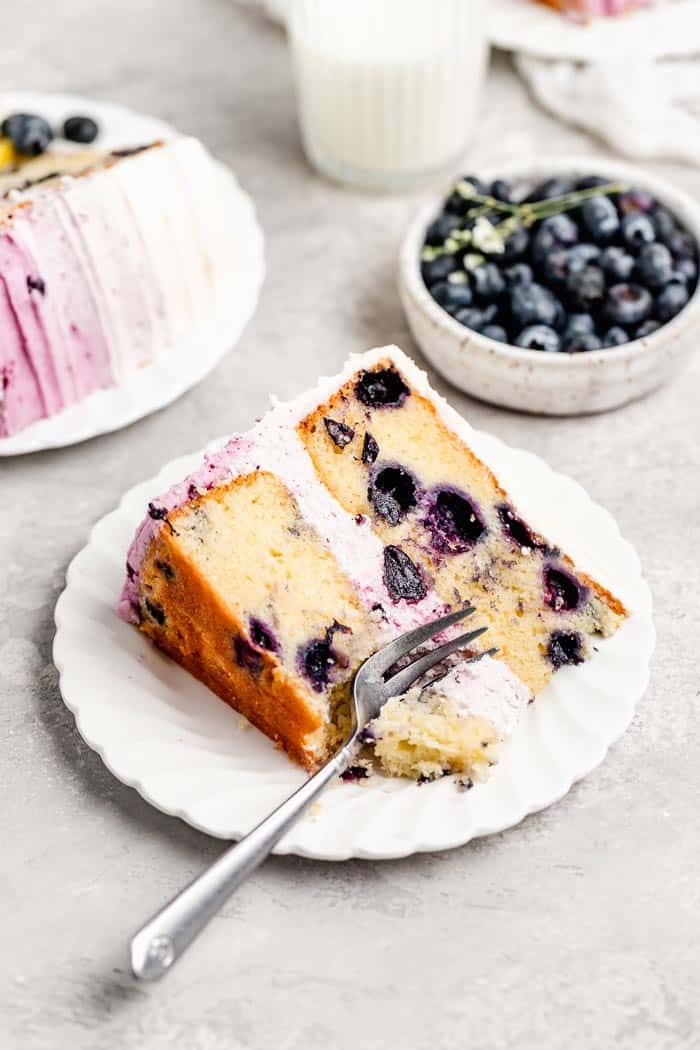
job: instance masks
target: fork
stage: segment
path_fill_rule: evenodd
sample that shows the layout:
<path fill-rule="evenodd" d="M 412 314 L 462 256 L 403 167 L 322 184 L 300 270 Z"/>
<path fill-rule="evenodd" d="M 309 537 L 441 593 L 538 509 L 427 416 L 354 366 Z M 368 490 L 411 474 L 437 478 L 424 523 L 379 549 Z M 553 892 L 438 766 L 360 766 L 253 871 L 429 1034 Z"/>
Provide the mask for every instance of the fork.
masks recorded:
<path fill-rule="evenodd" d="M 332 757 L 294 793 L 250 832 L 191 882 L 145 924 L 133 938 L 130 945 L 132 972 L 138 980 L 155 980 L 167 972 L 230 896 L 256 868 L 329 783 L 350 766 L 361 744 L 361 731 L 376 717 L 387 700 L 403 693 L 434 666 L 453 654 L 467 647 L 488 629 L 483 627 L 461 635 L 421 655 L 390 676 L 391 669 L 414 649 L 474 612 L 474 607 L 466 606 L 402 635 L 376 652 L 361 665 L 353 680 L 352 726 L 349 736 Z M 498 651 L 491 649 L 469 657 L 474 661 Z"/>

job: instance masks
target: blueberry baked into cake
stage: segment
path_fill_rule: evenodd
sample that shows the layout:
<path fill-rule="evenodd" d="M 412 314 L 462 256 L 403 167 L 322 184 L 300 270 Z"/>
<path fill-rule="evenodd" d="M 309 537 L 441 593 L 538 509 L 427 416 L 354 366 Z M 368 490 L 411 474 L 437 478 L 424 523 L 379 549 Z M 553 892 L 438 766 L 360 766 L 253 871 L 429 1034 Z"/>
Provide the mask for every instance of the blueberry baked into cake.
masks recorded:
<path fill-rule="evenodd" d="M 0 436 L 10 435 L 87 397 L 92 391 L 123 383 L 141 367 L 166 358 L 174 343 L 198 331 L 203 322 L 217 318 L 235 283 L 237 268 L 236 242 L 216 166 L 201 144 L 192 138 L 179 138 L 134 149 L 106 152 L 91 148 L 65 152 L 46 152 L 0 176 Z"/>
<path fill-rule="evenodd" d="M 627 612 L 618 600 L 527 524 L 492 471 L 471 451 L 469 426 L 430 388 L 424 374 L 396 347 L 387 347 L 352 357 L 341 374 L 289 403 L 276 403 L 253 429 L 235 437 L 194 474 L 151 503 L 130 549 L 119 613 L 310 770 L 333 752 L 348 725 L 350 680 L 361 661 L 392 637 L 468 602 L 499 655 L 447 668 L 443 679 L 391 701 L 364 735 L 385 773 L 426 778 L 457 771 L 479 779 L 497 759 L 499 746 L 512 730 L 525 706 L 562 666 L 579 664 L 621 624 Z"/>

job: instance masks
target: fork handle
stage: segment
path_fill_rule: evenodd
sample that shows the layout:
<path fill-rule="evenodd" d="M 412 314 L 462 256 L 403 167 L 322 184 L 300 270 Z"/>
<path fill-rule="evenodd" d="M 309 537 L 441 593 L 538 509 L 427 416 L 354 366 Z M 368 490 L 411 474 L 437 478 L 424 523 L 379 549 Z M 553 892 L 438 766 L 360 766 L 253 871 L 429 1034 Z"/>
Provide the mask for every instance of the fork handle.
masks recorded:
<path fill-rule="evenodd" d="M 353 735 L 346 744 L 295 792 L 239 842 L 226 850 L 220 857 L 173 898 L 133 937 L 130 947 L 132 971 L 139 980 L 155 980 L 167 972 L 230 896 L 267 856 L 273 848 L 329 783 L 349 766 L 356 752 L 357 733 Z"/>

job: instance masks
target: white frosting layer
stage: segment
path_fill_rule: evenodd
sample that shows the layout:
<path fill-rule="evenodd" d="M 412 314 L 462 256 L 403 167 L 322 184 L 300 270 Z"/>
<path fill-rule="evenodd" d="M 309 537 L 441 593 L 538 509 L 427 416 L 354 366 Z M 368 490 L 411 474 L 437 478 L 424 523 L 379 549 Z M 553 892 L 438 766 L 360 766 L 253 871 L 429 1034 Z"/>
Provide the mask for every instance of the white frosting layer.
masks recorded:
<path fill-rule="evenodd" d="M 511 735 L 531 697 L 528 689 L 524 684 L 504 662 L 486 656 L 476 662 L 460 662 L 443 678 L 429 687 L 431 695 L 453 700 L 462 714 L 483 718 L 492 724 L 501 740 Z"/>

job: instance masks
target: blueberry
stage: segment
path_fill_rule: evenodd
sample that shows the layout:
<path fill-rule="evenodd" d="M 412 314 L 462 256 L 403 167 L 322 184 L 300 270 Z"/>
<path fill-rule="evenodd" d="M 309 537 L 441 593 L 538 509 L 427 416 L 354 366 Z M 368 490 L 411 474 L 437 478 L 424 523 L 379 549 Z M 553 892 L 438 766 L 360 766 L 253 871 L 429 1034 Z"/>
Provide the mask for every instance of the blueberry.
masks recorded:
<path fill-rule="evenodd" d="M 581 210 L 583 224 L 590 235 L 595 241 L 606 242 L 616 235 L 620 227 L 620 219 L 614 204 L 607 196 L 595 196 L 584 201 Z"/>
<path fill-rule="evenodd" d="M 564 248 L 560 248 L 549 252 L 542 258 L 540 265 L 543 279 L 546 281 L 547 285 L 559 287 L 563 285 L 566 279 L 568 271 L 568 251 Z"/>
<path fill-rule="evenodd" d="M 425 524 L 431 534 L 433 546 L 442 553 L 456 554 L 462 553 L 474 545 L 486 532 L 486 526 L 475 504 L 465 494 L 449 489 L 442 489 L 432 497 Z"/>
<path fill-rule="evenodd" d="M 508 336 L 506 331 L 502 326 L 495 324 L 488 324 L 481 328 L 480 333 L 484 336 L 499 342 L 508 343 Z"/>
<path fill-rule="evenodd" d="M 556 352 L 560 350 L 560 337 L 554 329 L 544 324 L 536 324 L 527 327 L 520 332 L 515 340 L 515 345 L 523 348 L 548 352 Z"/>
<path fill-rule="evenodd" d="M 473 308 L 460 310 L 454 315 L 456 320 L 466 327 L 475 331 L 480 331 L 496 317 L 497 309 L 493 304 L 483 309 Z"/>
<path fill-rule="evenodd" d="M 627 281 L 631 277 L 635 267 L 635 258 L 619 246 L 609 246 L 602 253 L 600 259 L 600 264 L 606 276 L 616 283 Z"/>
<path fill-rule="evenodd" d="M 507 180 L 501 179 L 497 179 L 492 182 L 490 189 L 491 196 L 495 197 L 496 199 L 506 203 L 514 203 L 513 189 L 511 185 Z"/>
<path fill-rule="evenodd" d="M 42 117 L 32 114 L 17 113 L 9 116 L 2 122 L 2 133 L 10 138 L 17 151 L 25 155 L 36 156 L 45 152 L 53 138 L 53 132 L 48 122 Z"/>
<path fill-rule="evenodd" d="M 673 235 L 676 229 L 676 224 L 674 218 L 668 210 L 662 207 L 658 207 L 652 214 L 652 222 L 658 239 L 665 242 Z"/>
<path fill-rule="evenodd" d="M 606 331 L 602 337 L 602 343 L 603 347 L 613 347 L 623 345 L 631 340 L 625 329 L 619 326 L 613 326 Z"/>
<path fill-rule="evenodd" d="M 697 244 L 691 234 L 683 230 L 676 230 L 670 237 L 666 239 L 666 243 L 675 259 L 684 258 L 697 259 Z"/>
<path fill-rule="evenodd" d="M 367 431 L 364 437 L 361 459 L 364 464 L 373 464 L 376 460 L 379 454 L 379 447 L 377 442 L 371 434 Z"/>
<path fill-rule="evenodd" d="M 355 431 L 352 428 L 343 422 L 334 420 L 328 417 L 324 417 L 323 422 L 329 436 L 335 445 L 342 450 L 353 440 Z"/>
<path fill-rule="evenodd" d="M 520 328 L 525 328 L 532 325 L 546 325 L 559 330 L 563 325 L 565 316 L 563 308 L 560 302 L 550 290 L 535 282 L 531 284 L 512 286 L 510 293 L 510 305 L 512 314 L 515 321 Z"/>
<path fill-rule="evenodd" d="M 388 591 L 395 601 L 402 599 L 412 603 L 422 600 L 428 592 L 420 570 L 400 547 L 393 545 L 388 545 L 384 551 L 384 569 L 383 578 Z"/>
<path fill-rule="evenodd" d="M 557 612 L 571 611 L 577 609 L 584 596 L 585 591 L 572 574 L 563 569 L 552 566 L 547 566 L 544 572 L 544 599 L 547 606 Z"/>
<path fill-rule="evenodd" d="M 624 241 L 627 245 L 633 248 L 639 248 L 646 244 L 651 243 L 655 240 L 656 236 L 654 225 L 649 217 L 640 213 L 633 213 L 624 217 L 621 223 L 621 234 Z"/>
<path fill-rule="evenodd" d="M 596 188 L 603 185 L 607 184 L 610 180 L 602 176 L 590 175 L 580 178 L 576 183 L 575 190 L 587 190 Z"/>
<path fill-rule="evenodd" d="M 396 526 L 405 515 L 417 505 L 417 486 L 415 480 L 410 473 L 398 466 L 384 467 L 374 474 L 370 482 L 368 490 L 368 498 L 377 515 L 392 526 Z"/>
<path fill-rule="evenodd" d="M 638 324 L 647 319 L 652 309 L 652 297 L 648 290 L 636 284 L 621 283 L 615 285 L 609 289 L 605 305 L 605 312 L 610 321 L 615 325 L 625 326 Z"/>
<path fill-rule="evenodd" d="M 532 257 L 537 262 L 541 262 L 548 253 L 557 249 L 571 246 L 577 243 L 579 239 L 579 229 L 575 222 L 567 214 L 559 214 L 545 219 L 540 222 L 532 241 Z"/>
<path fill-rule="evenodd" d="M 36 291 L 43 296 L 46 294 L 46 288 L 45 281 L 39 276 L 29 274 L 26 279 L 27 289 L 30 291 Z"/>
<path fill-rule="evenodd" d="M 551 199 L 562 196 L 572 191 L 574 187 L 573 179 L 561 177 L 553 177 L 535 186 L 530 194 L 526 197 L 526 202 L 535 202 L 540 200 Z"/>
<path fill-rule="evenodd" d="M 637 339 L 644 338 L 652 334 L 660 328 L 661 326 L 660 322 L 652 319 L 646 321 L 637 328 L 634 333 L 634 338 Z"/>
<path fill-rule="evenodd" d="M 410 391 L 397 371 L 393 368 L 380 369 L 372 371 L 366 371 L 362 373 L 355 387 L 356 396 L 365 405 L 373 408 L 380 407 L 398 407 L 402 405 L 406 398 L 410 395 Z"/>
<path fill-rule="evenodd" d="M 508 504 L 501 504 L 497 509 L 499 518 L 504 530 L 517 546 L 528 550 L 539 549 L 542 545 L 539 539 L 522 519 L 518 517 Z"/>
<path fill-rule="evenodd" d="M 598 266 L 591 264 L 580 270 L 576 269 L 568 274 L 566 281 L 566 296 L 570 303 L 577 309 L 590 310 L 595 308 L 603 299 L 606 287 L 604 275 L 602 269 Z"/>
<path fill-rule="evenodd" d="M 460 224 L 460 220 L 456 215 L 449 213 L 443 213 L 434 220 L 427 229 L 425 239 L 426 244 L 432 246 L 441 246 L 450 235 Z"/>
<path fill-rule="evenodd" d="M 683 279 L 687 285 L 695 286 L 698 276 L 698 268 L 696 263 L 690 258 L 681 258 L 676 261 L 674 269 L 674 279 Z"/>
<path fill-rule="evenodd" d="M 641 189 L 633 189 L 620 194 L 617 200 L 617 204 L 620 211 L 625 215 L 637 212 L 648 213 L 652 212 L 655 206 L 654 198 L 646 191 Z"/>
<path fill-rule="evenodd" d="M 336 633 L 350 633 L 350 628 L 334 620 L 331 626 L 327 628 L 323 637 L 315 639 L 298 649 L 297 660 L 301 672 L 310 682 L 314 692 L 322 692 L 329 683 L 333 669 L 337 666 L 343 664 L 343 660 L 333 647 L 333 638 Z"/>
<path fill-rule="evenodd" d="M 473 297 L 468 283 L 454 283 L 445 281 L 434 285 L 430 290 L 431 295 L 439 305 L 449 313 L 454 314 L 471 305 Z"/>
<path fill-rule="evenodd" d="M 165 626 L 166 620 L 166 615 L 162 605 L 147 598 L 145 600 L 145 607 L 148 614 L 158 625 L 162 627 Z"/>
<path fill-rule="evenodd" d="M 500 270 L 494 263 L 487 263 L 476 268 L 472 272 L 472 280 L 476 297 L 484 301 L 489 301 L 500 297 L 505 289 L 505 282 Z"/>
<path fill-rule="evenodd" d="M 458 216 L 463 216 L 474 204 L 455 190 L 454 190 L 447 199 L 444 210 Z M 477 194 L 484 196 L 488 195 L 488 189 L 482 181 L 473 176 L 465 176 L 461 181 L 469 183 L 474 189 Z"/>
<path fill-rule="evenodd" d="M 656 301 L 656 313 L 659 320 L 663 323 L 668 322 L 680 312 L 687 303 L 689 298 L 689 294 L 685 284 L 678 282 L 674 282 L 667 285 L 660 294 Z"/>
<path fill-rule="evenodd" d="M 647 287 L 655 289 L 663 287 L 671 281 L 673 270 L 673 259 L 669 250 L 664 244 L 656 243 L 650 243 L 643 246 L 638 254 L 637 263 L 637 269 L 639 278 Z"/>
<path fill-rule="evenodd" d="M 582 313 L 574 313 L 569 315 L 564 330 L 563 336 L 564 340 L 577 336 L 594 334 L 595 328 L 594 321 L 590 314 Z"/>
<path fill-rule="evenodd" d="M 534 278 L 532 268 L 525 263 L 516 263 L 504 271 L 506 279 L 510 285 L 521 284 L 531 284 Z"/>
<path fill-rule="evenodd" d="M 551 634 L 548 642 L 547 651 L 548 658 L 555 669 L 571 664 L 577 665 L 583 662 L 583 649 L 581 635 L 576 632 L 572 633 L 556 631 Z"/>
<path fill-rule="evenodd" d="M 96 139 L 99 132 L 98 125 L 91 117 L 76 115 L 66 119 L 63 125 L 62 132 L 65 139 L 78 143 L 85 144 L 92 144 Z"/>
<path fill-rule="evenodd" d="M 445 254 L 439 256 L 434 259 L 429 261 L 425 260 L 421 261 L 421 274 L 425 283 L 429 288 L 436 283 L 446 280 L 450 274 L 460 269 L 461 263 L 457 256 L 450 254 Z"/>
<path fill-rule="evenodd" d="M 530 236 L 528 231 L 521 227 L 513 232 L 510 236 L 506 238 L 504 246 L 504 251 L 498 258 L 504 262 L 512 262 L 521 258 L 527 252 L 530 245 Z"/>
<path fill-rule="evenodd" d="M 588 264 L 599 259 L 602 250 L 596 245 L 588 243 L 581 243 L 570 248 L 567 252 L 567 270 L 572 271 L 575 269 L 582 269 Z"/>
<path fill-rule="evenodd" d="M 597 350 L 602 348 L 602 343 L 599 337 L 593 333 L 584 333 L 575 335 L 563 339 L 561 349 L 567 353 L 577 353 Z"/>
<path fill-rule="evenodd" d="M 251 640 L 256 647 L 275 653 L 280 653 L 280 644 L 273 631 L 259 619 L 251 617 L 249 621 L 249 631 Z"/>

